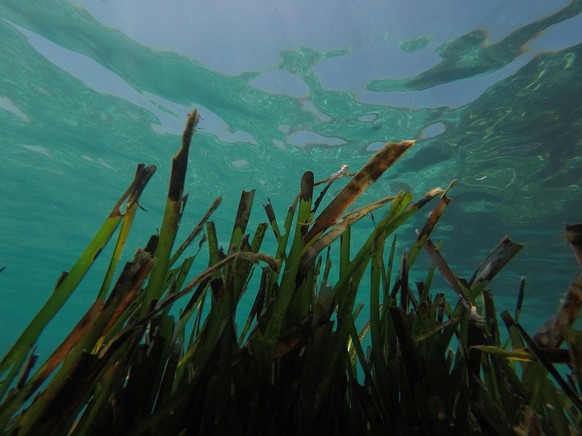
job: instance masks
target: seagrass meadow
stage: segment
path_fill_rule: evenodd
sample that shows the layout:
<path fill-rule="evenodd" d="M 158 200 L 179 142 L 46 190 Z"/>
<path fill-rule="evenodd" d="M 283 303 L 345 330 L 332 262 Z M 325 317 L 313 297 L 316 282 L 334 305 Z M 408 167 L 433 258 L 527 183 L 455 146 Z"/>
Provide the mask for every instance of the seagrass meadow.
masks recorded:
<path fill-rule="evenodd" d="M 519 322 L 526 285 L 523 279 L 514 312 L 495 312 L 493 278 L 523 247 L 505 236 L 469 277 L 458 277 L 441 254 L 441 243 L 430 238 L 454 195 L 454 180 L 444 189 L 436 188 L 415 199 L 408 190 L 355 208 L 355 200 L 414 145 L 414 141 L 388 142 L 356 173 L 340 172 L 316 183 L 313 172 L 304 172 L 288 210 L 276 212 L 269 201 L 264 206 L 265 222 L 248 230 L 255 192 L 243 190 L 228 245 L 222 248 L 211 216 L 222 200 L 218 198 L 182 242 L 176 238 L 188 197 L 185 186 L 190 146 L 200 116 L 195 109 L 188 117 L 180 148 L 173 159 L 164 215 L 158 233 L 148 237 L 127 262 L 122 253 L 140 206 L 140 197 L 156 167 L 139 164 L 133 180 L 70 271 L 62 272 L 51 296 L 0 362 L 0 429 L 8 435 L 334 435 L 344 434 L 501 435 L 576 434 L 582 423 L 582 333 L 574 327 L 582 300 L 582 224 L 567 225 L 565 234 L 580 267 L 555 315 L 536 331 L 528 334 Z M 108 267 L 90 308 L 50 356 L 37 356 L 35 344 L 107 245 L 113 244 Z M 396 256 L 397 229 L 420 210 L 431 211 L 415 242 L 400 256 Z M 351 225 L 362 219 L 370 220 L 368 237 L 356 245 L 350 239 Z M 208 250 L 209 265 L 204 270 L 192 270 L 200 250 Z M 434 276 L 440 275 L 451 289 L 449 293 L 431 289 Z M 276 251 L 267 254 L 261 247 L 268 232 L 276 239 Z M 428 270 L 421 271 L 415 262 L 423 251 L 431 261 Z M 243 297 L 253 299 L 249 313 L 240 313 L 239 303 Z M 355 300 L 365 286 L 369 300 L 365 308 Z M 331 184 L 344 184 L 335 195 L 329 195 Z M 337 280 L 330 280 L 332 268 L 337 270 Z M 250 280 L 254 271 L 261 280 Z"/>

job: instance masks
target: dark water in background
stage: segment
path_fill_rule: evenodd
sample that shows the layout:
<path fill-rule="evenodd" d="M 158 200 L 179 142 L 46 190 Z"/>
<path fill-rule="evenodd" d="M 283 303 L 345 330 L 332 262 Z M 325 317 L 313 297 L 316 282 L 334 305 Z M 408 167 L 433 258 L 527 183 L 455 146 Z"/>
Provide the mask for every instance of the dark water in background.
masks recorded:
<path fill-rule="evenodd" d="M 369 201 L 404 188 L 419 196 L 426 191 L 459 179 L 450 196 L 454 199 L 433 239 L 444 240 L 443 254 L 457 274 L 468 276 L 484 255 L 506 234 L 527 246 L 492 284 L 500 308 L 513 308 L 521 274 L 528 276 L 525 325 L 534 329 L 554 311 L 577 267 L 562 237 L 562 225 L 582 220 L 582 1 L 547 1 L 485 2 L 479 6 L 458 2 L 351 2 L 256 1 L 235 7 L 228 2 L 177 1 L 163 6 L 151 1 L 75 1 L 27 2 L 13 0 L 0 2 L 0 269 L 0 349 L 2 355 L 45 300 L 60 272 L 69 268 L 130 181 L 137 162 L 153 163 L 159 167 L 141 202 L 150 212 L 140 214 L 127 256 L 160 226 L 170 159 L 177 149 L 185 115 L 195 106 L 203 116 L 193 147 L 187 189 L 192 195 L 182 224 L 195 223 L 216 195 L 223 195 L 223 205 L 214 219 L 226 243 L 241 189 L 256 188 L 255 222 L 265 219 L 260 206 L 270 197 L 282 218 L 297 188 L 300 176 L 307 168 L 323 179 L 345 163 L 357 170 L 385 140 L 418 139 L 416 146 L 362 200 Z M 42 343 L 51 344 L 58 340 L 91 302 L 99 286 L 103 260 L 55 320 Z M 399 251 L 408 245 L 422 218 L 403 227 Z M 369 221 L 354 228 L 355 239 L 364 237 Z"/>

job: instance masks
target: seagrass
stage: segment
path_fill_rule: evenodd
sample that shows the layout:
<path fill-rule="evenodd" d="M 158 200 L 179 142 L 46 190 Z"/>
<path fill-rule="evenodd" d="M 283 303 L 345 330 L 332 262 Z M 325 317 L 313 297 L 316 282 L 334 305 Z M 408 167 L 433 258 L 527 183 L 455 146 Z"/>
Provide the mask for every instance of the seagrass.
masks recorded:
<path fill-rule="evenodd" d="M 144 237 L 144 245 L 123 265 L 122 253 L 139 212 L 139 197 L 156 168 L 139 165 L 135 178 L 71 270 L 62 274 L 52 296 L 0 363 L 0 429 L 9 435 L 155 435 L 178 434 L 201 435 L 480 434 L 574 434 L 581 426 L 582 333 L 574 328 L 579 308 L 579 273 L 554 317 L 531 337 L 519 323 L 526 286 L 522 278 L 514 318 L 506 310 L 497 316 L 492 283 L 502 269 L 523 247 L 506 236 L 483 260 L 468 279 L 456 275 L 441 250 L 437 227 L 451 203 L 454 181 L 445 189 L 435 188 L 415 200 L 411 192 L 399 192 L 350 211 L 349 206 L 414 144 L 413 140 L 387 144 L 358 172 L 328 179 L 318 196 L 314 173 L 306 170 L 282 222 L 268 199 L 264 207 L 266 220 L 250 231 L 255 191 L 242 191 L 229 239 L 222 237 L 211 218 L 221 201 L 219 196 L 180 244 L 176 239 L 179 226 L 191 225 L 182 217 L 189 193 L 183 192 L 189 153 L 199 115 L 195 110 L 188 117 L 181 148 L 175 156 L 160 233 Z M 41 333 L 78 285 L 119 226 L 117 241 L 93 305 L 49 357 L 37 355 L 35 346 Z M 397 236 L 407 221 L 435 202 L 410 247 Z M 368 235 L 357 242 L 350 237 L 353 223 L 369 219 Z M 580 249 L 579 225 L 568 226 L 566 238 L 579 258 Z M 329 185 L 350 178 L 335 198 L 327 199 Z M 261 250 L 266 237 L 275 238 L 272 254 Z M 426 272 L 417 265 L 417 259 L 424 254 L 431 263 Z M 439 274 L 450 289 L 435 288 L 435 274 Z M 197 258 L 203 249 L 208 250 L 207 265 Z M 318 214 L 319 204 L 328 205 Z"/>

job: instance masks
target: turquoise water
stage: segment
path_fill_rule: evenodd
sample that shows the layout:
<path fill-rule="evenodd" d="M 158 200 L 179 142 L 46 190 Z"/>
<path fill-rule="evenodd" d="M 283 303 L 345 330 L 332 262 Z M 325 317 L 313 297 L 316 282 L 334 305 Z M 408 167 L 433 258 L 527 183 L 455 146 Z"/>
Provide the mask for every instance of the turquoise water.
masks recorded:
<path fill-rule="evenodd" d="M 0 354 L 4 353 L 49 295 L 61 271 L 68 270 L 132 178 L 136 163 L 156 164 L 158 169 L 141 202 L 148 212 L 140 212 L 127 257 L 160 226 L 171 157 L 178 147 L 185 115 L 195 106 L 203 115 L 191 155 L 187 189 L 191 194 L 183 225 L 194 224 L 217 195 L 224 200 L 214 219 L 226 244 L 241 189 L 256 189 L 255 222 L 265 219 L 260 206 L 270 197 L 282 219 L 305 169 L 314 171 L 318 180 L 327 177 L 345 163 L 357 170 L 385 140 L 418 139 L 417 145 L 364 196 L 365 202 L 408 187 L 418 197 L 428 190 L 459 179 L 450 196 L 454 199 L 433 239 L 444 240 L 443 254 L 458 275 L 469 276 L 482 257 L 506 234 L 527 246 L 491 285 L 500 308 L 513 309 L 521 275 L 526 275 L 525 325 L 535 330 L 554 310 L 578 267 L 562 239 L 562 224 L 582 222 L 582 1 L 492 1 L 477 5 L 459 1 L 430 2 L 352 1 L 260 1 L 234 6 L 231 2 L 77 1 L 28 2 L 13 0 L 0 2 L 0 269 Z M 58 341 L 91 303 L 100 284 L 100 262 L 43 336 L 40 351 Z M 402 228 L 400 251 L 411 241 L 423 217 Z M 369 223 L 355 227 L 355 238 L 362 238 Z"/>

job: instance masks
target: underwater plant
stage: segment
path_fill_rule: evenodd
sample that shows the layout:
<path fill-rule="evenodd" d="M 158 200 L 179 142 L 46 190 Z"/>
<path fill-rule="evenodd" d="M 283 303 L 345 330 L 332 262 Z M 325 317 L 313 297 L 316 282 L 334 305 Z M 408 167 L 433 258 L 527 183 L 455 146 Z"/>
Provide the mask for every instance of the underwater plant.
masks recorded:
<path fill-rule="evenodd" d="M 184 191 L 189 151 L 199 115 L 195 110 L 188 117 L 179 151 L 174 155 L 164 217 L 159 231 L 122 266 L 122 253 L 139 207 L 140 197 L 156 167 L 139 164 L 134 179 L 71 270 L 62 274 L 51 296 L 0 363 L 0 427 L 4 434 L 82 435 L 235 434 L 247 435 L 344 434 L 569 434 L 581 426 L 582 333 L 572 328 L 582 301 L 582 272 L 576 277 L 558 312 L 532 337 L 518 323 L 526 280 L 522 281 L 515 317 L 504 311 L 500 316 L 507 328 L 507 340 L 502 336 L 489 283 L 523 246 L 505 236 L 467 280 L 456 276 L 430 237 L 450 202 L 449 188 L 431 190 L 414 202 L 411 192 L 400 192 L 347 212 L 356 199 L 414 145 L 414 141 L 388 142 L 353 176 L 341 171 L 318 184 L 309 170 L 302 176 L 299 193 L 280 222 L 270 201 L 264 206 L 267 222 L 258 224 L 253 233 L 247 230 L 255 193 L 243 190 L 228 247 L 219 248 L 217 230 L 210 218 L 221 202 L 219 197 L 180 245 L 175 241 L 188 196 Z M 118 234 L 105 276 L 93 304 L 59 346 L 39 367 L 35 346 L 43 330 L 75 290 L 104 248 Z M 395 231 L 430 202 L 435 203 L 414 244 L 397 259 Z M 351 225 L 375 211 L 380 215 L 361 244 L 351 243 Z M 568 226 L 567 235 L 582 269 L 582 225 Z M 423 250 L 433 263 L 420 279 L 413 281 L 413 265 Z M 364 310 L 355 297 L 363 289 L 369 297 L 369 319 L 359 331 L 355 323 Z M 437 271 L 451 287 L 454 297 L 432 292 L 431 285 Z M 235 324 L 244 294 L 254 302 L 241 329 Z M 331 184 L 349 176 L 347 184 L 319 211 Z M 207 245 L 209 265 L 201 271 L 191 271 L 202 246 Z M 274 233 L 276 252 L 267 255 L 260 250 L 267 232 Z M 330 280 L 332 249 L 337 249 L 338 273 L 334 284 Z M 261 264 L 258 285 L 250 279 Z M 200 243 L 192 255 L 188 251 L 197 237 Z M 325 185 L 315 200 L 314 188 Z"/>

